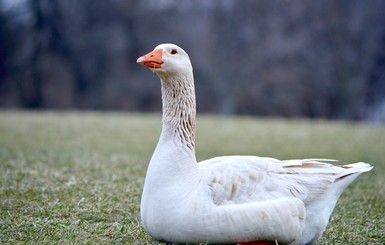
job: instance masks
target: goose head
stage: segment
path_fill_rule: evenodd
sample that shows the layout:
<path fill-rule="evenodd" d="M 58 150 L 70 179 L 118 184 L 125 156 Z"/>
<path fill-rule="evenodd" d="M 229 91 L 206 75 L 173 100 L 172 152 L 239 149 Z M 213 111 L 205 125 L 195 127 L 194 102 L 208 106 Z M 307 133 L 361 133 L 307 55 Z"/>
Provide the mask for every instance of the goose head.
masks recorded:
<path fill-rule="evenodd" d="M 154 50 L 147 54 L 138 58 L 137 63 L 141 64 L 149 68 L 154 72 L 161 78 L 173 76 L 188 76 L 192 75 L 192 67 L 189 56 L 183 49 L 178 46 L 174 44 L 159 44 Z"/>

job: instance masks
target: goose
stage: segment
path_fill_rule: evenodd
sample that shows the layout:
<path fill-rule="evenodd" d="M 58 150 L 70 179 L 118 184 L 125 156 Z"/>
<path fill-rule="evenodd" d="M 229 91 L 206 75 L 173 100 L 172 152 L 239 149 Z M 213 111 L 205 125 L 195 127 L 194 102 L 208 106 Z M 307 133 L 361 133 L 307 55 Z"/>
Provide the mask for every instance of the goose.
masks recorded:
<path fill-rule="evenodd" d="M 334 160 L 325 159 L 279 160 L 272 158 L 252 156 L 222 156 L 198 162 L 195 155 L 196 108 L 193 71 L 188 54 L 179 46 L 172 44 L 160 44 L 151 52 L 137 59 L 137 63 L 144 65 L 157 74 L 161 81 L 162 107 L 162 128 L 159 140 L 149 164 L 145 178 L 140 207 L 141 223 L 150 236 L 159 241 L 180 243 L 277 244 L 309 244 L 319 239 L 325 230 L 332 212 L 341 193 L 359 175 L 372 169 L 372 165 L 361 162 L 338 166 L 333 165 Z"/>

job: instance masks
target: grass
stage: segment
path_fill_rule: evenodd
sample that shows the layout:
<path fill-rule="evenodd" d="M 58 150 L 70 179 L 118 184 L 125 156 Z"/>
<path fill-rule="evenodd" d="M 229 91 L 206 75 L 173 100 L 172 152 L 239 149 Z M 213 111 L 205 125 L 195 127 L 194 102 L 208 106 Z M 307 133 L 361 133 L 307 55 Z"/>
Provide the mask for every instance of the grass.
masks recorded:
<path fill-rule="evenodd" d="M 0 118 L 0 243 L 5 244 L 31 243 L 36 244 L 56 243 L 63 244 L 122 244 L 161 244 L 149 237 L 140 225 L 139 218 L 140 197 L 146 169 L 159 135 L 161 126 L 160 115 L 78 112 L 24 112 L 2 111 Z M 375 167 L 370 173 L 363 174 L 344 192 L 339 201 L 326 231 L 318 244 L 385 244 L 385 128 L 354 123 L 316 121 L 198 116 L 197 158 L 201 160 L 219 155 L 244 154 L 270 156 L 283 159 L 317 157 L 338 159 L 344 162 L 364 161 L 372 163 Z"/>

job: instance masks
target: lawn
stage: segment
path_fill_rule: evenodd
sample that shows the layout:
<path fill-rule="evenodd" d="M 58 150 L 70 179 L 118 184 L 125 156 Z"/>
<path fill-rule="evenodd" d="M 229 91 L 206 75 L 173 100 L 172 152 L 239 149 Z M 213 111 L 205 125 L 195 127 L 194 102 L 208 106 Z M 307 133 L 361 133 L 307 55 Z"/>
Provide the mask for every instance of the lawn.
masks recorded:
<path fill-rule="evenodd" d="M 24 112 L 2 111 L 0 118 L 0 243 L 5 244 L 25 243 L 40 244 L 52 243 L 67 244 L 121 243 L 136 244 L 161 244 L 149 237 L 140 225 L 139 217 L 140 197 L 147 166 L 160 133 L 162 117 L 158 114 L 101 113 L 89 112 Z M 359 177 L 342 195 L 332 216 L 331 221 L 321 240 L 316 244 L 385 244 L 385 127 L 374 126 L 357 123 L 314 121 L 293 119 L 289 120 L 241 117 L 221 117 L 205 115 L 198 117 L 197 148 L 197 158 L 201 160 L 220 155 L 243 154 L 267 156 L 283 159 L 316 157 L 338 159 L 343 163 L 358 161 L 370 162 L 375 167 L 370 173 L 366 173 Z"/>

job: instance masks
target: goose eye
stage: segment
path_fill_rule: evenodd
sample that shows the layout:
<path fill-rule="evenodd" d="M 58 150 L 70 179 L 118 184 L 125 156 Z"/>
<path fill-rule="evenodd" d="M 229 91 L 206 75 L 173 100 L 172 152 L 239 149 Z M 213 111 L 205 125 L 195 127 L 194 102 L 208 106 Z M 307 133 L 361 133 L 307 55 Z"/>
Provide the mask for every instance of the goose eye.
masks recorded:
<path fill-rule="evenodd" d="M 170 53 L 173 55 L 174 55 L 178 52 L 177 51 L 176 49 L 172 49 Z"/>

